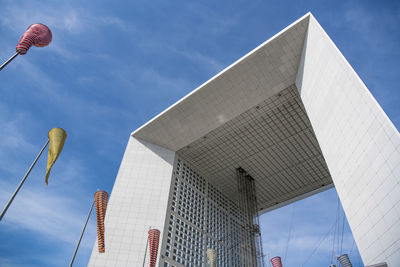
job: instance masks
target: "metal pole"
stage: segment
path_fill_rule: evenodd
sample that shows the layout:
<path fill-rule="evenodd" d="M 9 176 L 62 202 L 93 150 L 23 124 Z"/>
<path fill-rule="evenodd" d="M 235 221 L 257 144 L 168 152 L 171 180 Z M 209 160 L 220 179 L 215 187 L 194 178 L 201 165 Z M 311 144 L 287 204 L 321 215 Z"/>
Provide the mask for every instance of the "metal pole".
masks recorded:
<path fill-rule="evenodd" d="M 270 257 L 270 253 L 268 251 L 267 255 L 268 267 L 271 267 Z"/>
<path fill-rule="evenodd" d="M 5 207 L 0 216 L 0 222 L 14 199 L 16 195 L 22 186 L 34 166 L 44 150 L 48 144 L 49 143 L 49 139 L 48 139 L 43 147 L 32 164 L 31 165 L 27 172 L 20 183 L 12 196 Z"/>
<path fill-rule="evenodd" d="M 4 63 L 0 66 L 0 71 L 9 63 L 16 57 L 20 54 L 17 52 L 15 54 Z"/>
<path fill-rule="evenodd" d="M 149 241 L 149 235 L 147 238 L 145 252 L 143 263 L 143 267 L 145 267 L 146 258 L 147 254 L 148 245 Z M 151 226 L 150 225 L 149 230 L 151 230 Z"/>
<path fill-rule="evenodd" d="M 84 226 L 78 242 L 76 247 L 72 258 L 69 266 L 72 267 L 73 264 L 77 253 L 77 251 L 79 247 L 84 233 L 89 219 L 95 202 L 93 199 L 93 201 L 88 215 Z"/>

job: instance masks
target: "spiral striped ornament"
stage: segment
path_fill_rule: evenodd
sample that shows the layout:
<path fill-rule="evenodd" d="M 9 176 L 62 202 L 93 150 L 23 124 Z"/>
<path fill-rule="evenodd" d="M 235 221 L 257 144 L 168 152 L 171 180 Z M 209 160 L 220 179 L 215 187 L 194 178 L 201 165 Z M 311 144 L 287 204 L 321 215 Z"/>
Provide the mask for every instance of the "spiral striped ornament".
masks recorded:
<path fill-rule="evenodd" d="M 19 42 L 16 47 L 16 52 L 17 52 L 22 55 L 26 54 L 30 47 L 34 44 L 35 40 L 34 36 L 30 34 L 26 35 L 23 35 L 23 36 Z"/>
<path fill-rule="evenodd" d="M 52 38 L 52 34 L 49 28 L 45 25 L 38 23 L 37 24 L 33 24 L 30 26 L 28 28 L 22 36 L 16 47 L 16 52 L 17 52 L 22 55 L 26 54 L 29 49 L 32 45 L 34 45 L 38 47 L 42 47 L 46 46 L 51 42 Z"/>
<path fill-rule="evenodd" d="M 272 264 L 273 267 L 282 267 L 281 257 L 277 256 L 270 259 L 270 260 Z"/>
<path fill-rule="evenodd" d="M 94 196 L 95 198 L 96 211 L 97 219 L 97 229 L 98 243 L 98 247 L 99 253 L 104 253 L 105 251 L 105 244 L 104 233 L 105 231 L 104 222 L 106 211 L 109 194 L 105 191 L 97 191 Z"/>
<path fill-rule="evenodd" d="M 338 259 L 342 266 L 345 267 L 352 267 L 352 265 L 349 258 L 347 254 L 342 254 L 344 255 L 339 256 Z"/>
<path fill-rule="evenodd" d="M 157 229 L 151 229 L 150 231 L 149 229 L 148 235 L 150 255 L 150 267 L 155 267 L 156 265 L 158 250 L 159 245 L 160 231 Z"/>

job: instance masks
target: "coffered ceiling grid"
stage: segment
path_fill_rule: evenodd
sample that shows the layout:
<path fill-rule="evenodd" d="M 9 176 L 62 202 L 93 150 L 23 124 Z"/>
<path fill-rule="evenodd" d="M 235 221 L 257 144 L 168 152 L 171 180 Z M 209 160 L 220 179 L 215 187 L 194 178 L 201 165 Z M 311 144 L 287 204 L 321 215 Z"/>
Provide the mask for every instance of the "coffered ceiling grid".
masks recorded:
<path fill-rule="evenodd" d="M 265 208 L 275 204 L 292 198 L 298 195 L 302 190 L 306 193 L 310 190 L 317 189 L 324 185 L 332 183 L 331 178 L 297 90 L 296 86 L 292 85 L 286 89 L 257 105 L 178 151 L 178 154 L 197 168 L 201 174 L 209 179 L 229 196 L 235 198 L 236 192 L 235 169 L 240 166 L 246 170 L 256 181 L 258 201 L 261 208 Z"/>
<path fill-rule="evenodd" d="M 263 100 L 267 99 L 288 87 L 295 82 L 308 26 L 309 15 L 306 15 L 228 67 L 138 129 L 131 135 L 133 136 L 174 151 L 181 149 L 201 137 L 241 114 Z"/>

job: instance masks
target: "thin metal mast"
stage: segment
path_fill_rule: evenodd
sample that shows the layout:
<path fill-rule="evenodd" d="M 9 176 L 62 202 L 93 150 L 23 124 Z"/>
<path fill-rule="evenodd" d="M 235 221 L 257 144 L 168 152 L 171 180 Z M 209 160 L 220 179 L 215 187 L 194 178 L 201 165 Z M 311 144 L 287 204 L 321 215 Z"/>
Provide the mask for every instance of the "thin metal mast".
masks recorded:
<path fill-rule="evenodd" d="M 19 52 L 17 52 L 4 63 L 0 66 L 0 71 L 8 64 L 15 58 L 19 55 Z"/>
<path fill-rule="evenodd" d="M 88 214 L 82 231 L 78 242 L 73 254 L 71 261 L 69 266 L 72 267 L 77 253 L 79 247 L 84 233 L 90 217 L 93 207 L 95 203 L 94 199 L 93 201 L 90 210 Z"/>
<path fill-rule="evenodd" d="M 0 216 L 0 222 L 7 211 L 12 202 L 22 186 L 33 168 L 43 152 L 48 144 L 49 144 L 49 140 L 48 138 L 45 144 L 42 148 L 37 156 L 29 168 L 25 175 L 22 179 L 20 183 L 17 187 L 15 191 L 6 205 L 2 212 Z"/>
<path fill-rule="evenodd" d="M 239 199 L 238 204 L 242 214 L 241 218 L 240 235 L 240 244 L 242 267 L 264 267 L 264 258 L 262 250 L 261 235 L 259 225 L 259 218 L 257 204 L 255 185 L 254 179 L 241 168 L 237 168 L 236 171 L 238 191 L 238 195 Z"/>

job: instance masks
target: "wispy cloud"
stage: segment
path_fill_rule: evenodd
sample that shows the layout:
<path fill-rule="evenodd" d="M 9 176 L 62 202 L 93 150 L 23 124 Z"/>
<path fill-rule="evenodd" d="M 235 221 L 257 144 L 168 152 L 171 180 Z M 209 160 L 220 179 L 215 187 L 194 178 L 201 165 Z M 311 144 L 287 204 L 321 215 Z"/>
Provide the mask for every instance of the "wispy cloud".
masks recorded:
<path fill-rule="evenodd" d="M 37 146 L 32 144 L 25 135 L 30 124 L 31 120 L 31 116 L 22 112 L 15 112 L 8 109 L 3 105 L 0 104 L 0 114 L 4 115 L 0 117 L 0 170 L 4 172 L 4 175 L 14 175 L 19 174 L 23 164 L 27 159 L 29 154 L 35 155 L 40 148 Z M 4 179 L 5 177 L 0 177 Z"/>
<path fill-rule="evenodd" d="M 27 240 L 39 240 L 44 243 L 51 244 L 57 244 L 59 254 L 64 256 L 58 258 L 54 256 L 47 258 L 43 258 L 39 255 L 25 255 L 22 262 L 30 261 L 30 266 L 36 265 L 33 262 L 46 262 L 51 266 L 60 266 L 65 265 L 68 259 L 62 258 L 66 255 L 72 254 L 73 249 L 77 241 L 92 200 L 91 194 L 85 192 L 84 178 L 90 177 L 84 167 L 75 161 L 67 160 L 63 158 L 58 161 L 56 168 L 50 178 L 49 186 L 47 188 L 44 183 L 45 160 L 41 160 L 37 165 L 13 202 L 6 214 L 1 223 L 3 231 L 8 233 L 8 235 L 17 236 L 21 233 L 25 233 Z M 3 207 L 14 190 L 18 181 L 15 179 L 0 179 L 0 205 Z M 86 231 L 84 239 L 80 247 L 80 253 L 89 254 L 93 245 L 93 241 L 95 238 L 95 220 L 92 219 Z M 1 265 L 18 266 L 25 266 L 21 261 L 22 259 L 13 255 L 2 255 Z M 92 212 L 92 218 L 96 213 Z"/>
<path fill-rule="evenodd" d="M 198 26 L 203 28 L 203 30 L 209 33 L 216 34 L 221 34 L 226 32 L 236 25 L 236 24 L 240 22 L 240 13 L 229 13 L 229 8 L 226 9 L 226 13 L 221 12 L 221 10 L 216 10 L 214 6 L 209 6 L 203 5 L 198 2 L 187 2 L 186 7 L 193 17 L 200 20 Z M 248 9 L 253 4 L 246 3 Z"/>
<path fill-rule="evenodd" d="M 227 66 L 227 64 L 220 62 L 215 58 L 205 55 L 195 51 L 189 51 L 191 52 L 186 51 L 182 51 L 181 54 L 185 57 L 187 58 L 195 64 L 207 70 L 212 73 L 217 73 L 219 72 Z"/>
<path fill-rule="evenodd" d="M 77 241 L 92 199 L 91 193 L 86 192 L 87 185 L 91 178 L 91 175 L 84 164 L 66 154 L 62 153 L 50 176 L 50 183 L 47 188 L 44 183 L 44 178 L 46 162 L 46 150 L 41 157 L 10 207 L 1 222 L 2 235 L 15 236 L 24 233 L 26 240 L 38 240 L 47 244 L 57 243 L 58 251 L 61 255 L 70 254 Z M 29 115 L 22 112 L 11 114 L 7 108 L 0 106 L 0 129 L 0 174 L 0 207 L 3 208 L 36 154 L 41 147 L 32 143 L 31 134 L 34 128 L 29 123 L 31 119 Z M 54 257 L 42 258 L 38 255 L 24 255 L 23 259 L 13 254 L 6 254 L 7 246 L 5 242 L 1 249 L 1 266 L 25 266 L 26 261 L 30 261 L 29 266 L 35 266 L 34 262 L 46 262 L 50 266 L 60 266 L 65 265 L 66 259 Z M 88 228 L 81 246 L 81 253 L 88 254 L 92 248 L 95 237 L 94 219 Z"/>
<path fill-rule="evenodd" d="M 77 60 L 81 57 L 76 52 L 80 50 L 75 50 L 75 53 L 70 52 L 70 46 L 83 41 L 82 36 L 92 34 L 95 32 L 101 32 L 105 26 L 117 27 L 120 30 L 126 31 L 133 28 L 126 22 L 119 18 L 111 16 L 103 16 L 83 8 L 78 8 L 67 3 L 59 3 L 59 6 L 49 5 L 44 2 L 25 2 L 25 7 L 22 8 L 11 1 L 6 2 L 0 11 L 0 25 L 4 28 L 9 29 L 14 36 L 16 42 L 25 30 L 30 24 L 38 22 L 43 23 L 49 26 L 53 33 L 53 40 L 50 46 L 45 49 L 55 53 L 66 60 Z M 86 41 L 85 45 L 90 45 Z"/>
<path fill-rule="evenodd" d="M 395 32 L 398 27 L 398 23 L 400 19 L 400 13 L 396 12 L 396 8 L 390 9 L 388 5 L 386 8 L 380 8 L 374 12 L 367 9 L 365 5 L 354 5 L 349 2 L 344 14 L 344 19 L 341 26 L 347 28 L 351 29 L 353 36 L 361 38 L 365 46 L 373 51 L 381 57 L 391 55 L 395 52 L 396 54 L 398 43 L 398 38 L 394 36 L 390 38 L 385 37 L 388 32 Z M 360 49 L 356 43 L 354 49 Z M 385 45 L 386 49 L 379 49 Z M 388 49 L 388 47 L 392 47 L 394 49 Z"/>
<path fill-rule="evenodd" d="M 374 95 L 395 124 L 399 124 L 400 117 L 395 111 L 400 98 L 400 94 L 392 94 L 392 84 L 398 80 L 397 67 L 398 63 L 400 39 L 396 33 L 400 22 L 400 4 L 388 1 L 381 5 L 374 5 L 373 11 L 371 8 L 371 3 L 355 4 L 352 2 L 347 2 L 344 14 L 344 18 L 341 22 L 342 29 L 350 29 L 349 36 L 346 40 L 346 49 L 351 51 L 349 60 L 369 89 Z M 356 40 L 362 40 L 362 46 Z M 365 56 L 369 60 L 362 60 Z M 385 65 L 387 68 L 378 67 Z"/>
<path fill-rule="evenodd" d="M 17 149 L 27 151 L 34 151 L 34 146 L 25 140 L 22 135 L 20 130 L 18 128 L 18 124 L 22 122 L 20 118 L 21 114 L 19 114 L 10 121 L 6 121 L 0 118 L 0 130 L 1 128 L 0 135 L 0 150 L 4 151 L 10 149 Z M 2 110 L 0 107 L 0 110 L 4 111 L 4 107 Z"/>
<path fill-rule="evenodd" d="M 343 253 L 350 253 L 354 240 L 346 222 L 344 231 L 338 230 L 338 224 L 336 220 L 337 201 L 331 201 L 337 197 L 336 192 L 333 188 L 329 190 L 294 203 L 279 210 L 272 211 L 261 216 L 261 225 L 263 236 L 263 248 L 265 252 L 270 253 L 270 257 L 277 256 L 281 256 L 286 266 L 318 266 L 321 264 L 329 265 L 332 255 L 339 255 L 341 247 Z M 337 221 L 342 222 L 344 212 L 340 212 Z M 310 214 L 322 214 L 325 216 L 316 218 Z M 358 255 L 352 255 L 352 258 L 357 259 Z M 293 221 L 291 229 L 290 228 L 290 222 Z"/>
<path fill-rule="evenodd" d="M 369 39 L 373 41 L 374 37 L 370 35 L 377 33 L 371 30 L 372 27 L 380 27 L 380 25 L 384 25 L 395 28 L 400 16 L 399 12 L 386 12 L 383 14 L 380 12 L 371 12 L 371 10 L 367 10 L 364 6 L 360 5 L 353 5 L 349 4 L 345 12 L 344 17 L 346 25 L 356 31 L 362 34 L 365 39 Z M 378 20 L 381 23 L 377 24 Z"/>
<path fill-rule="evenodd" d="M 84 215 L 81 203 L 82 199 L 90 200 L 92 197 L 81 197 L 86 195 L 85 190 L 85 178 L 90 176 L 84 165 L 75 160 L 62 155 L 56 164 L 56 168 L 50 176 L 49 187 L 44 186 L 44 179 L 46 156 L 46 152 L 43 155 L 28 178 L 29 178 L 14 201 L 7 213 L 2 222 L 3 227 L 8 227 L 11 231 L 21 228 L 40 233 L 47 237 L 57 240 L 61 240 L 65 242 L 72 243 L 76 242 L 76 237 L 70 233 L 76 233 L 81 226 Z M 11 146 L 11 149 L 18 149 L 20 155 L 30 151 L 37 150 L 35 154 L 39 151 L 36 146 L 28 142 L 26 136 L 27 132 L 20 129 L 11 123 L 3 124 L 6 136 L 13 134 L 13 138 L 1 138 L 0 147 L 7 146 Z M 3 207 L 14 190 L 19 180 L 12 178 L 6 179 L 0 179 L 0 202 Z M 10 173 L 22 176 L 29 166 L 29 164 L 19 164 L 15 166 L 9 164 L 8 166 L 2 166 L 2 170 L 6 168 Z M 88 209 L 91 202 L 87 202 Z M 13 161 L 19 161 L 15 157 Z M 78 198 L 71 196 L 78 195 Z M 2 159 L 6 156 L 2 154 Z"/>
<path fill-rule="evenodd" d="M 80 201 L 71 197 L 61 196 L 55 192 L 44 192 L 44 190 L 32 189 L 28 189 L 24 188 L 18 196 L 4 218 L 2 223 L 3 227 L 8 228 L 8 231 L 18 231 L 21 229 L 26 229 L 41 235 L 49 239 L 56 240 L 72 244 L 76 244 L 78 236 L 74 235 L 82 228 L 85 217 L 84 213 L 80 212 Z M 0 193 L 1 197 L 1 203 L 5 203 L 7 195 L 9 196 L 11 187 L 10 184 L 6 184 L 2 180 Z M 93 236 L 94 232 L 94 228 L 90 226 L 88 235 Z M 91 203 L 89 201 L 86 206 L 89 208 Z"/>

